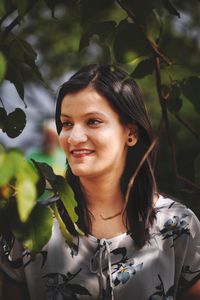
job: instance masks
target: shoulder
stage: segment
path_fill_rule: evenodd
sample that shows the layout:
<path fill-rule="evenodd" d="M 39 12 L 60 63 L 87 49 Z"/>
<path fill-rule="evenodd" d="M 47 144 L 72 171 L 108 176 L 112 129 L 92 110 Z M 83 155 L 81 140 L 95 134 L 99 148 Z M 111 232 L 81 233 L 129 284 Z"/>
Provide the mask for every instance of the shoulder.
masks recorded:
<path fill-rule="evenodd" d="M 167 231 L 172 231 L 177 233 L 178 232 L 190 234 L 192 236 L 198 234 L 200 234 L 200 223 L 197 217 L 191 209 L 190 209 L 185 205 L 180 202 L 174 200 L 167 197 L 164 197 L 160 195 L 155 207 L 156 213 L 156 222 L 158 227 L 159 225 L 160 230 Z"/>
<path fill-rule="evenodd" d="M 184 204 L 168 197 L 165 197 L 161 195 L 159 195 L 159 197 L 156 203 L 155 208 L 157 214 L 160 215 L 158 214 L 166 215 L 166 217 L 171 216 L 176 216 L 176 215 L 184 217 L 191 217 L 195 216 L 194 212 L 190 209 Z"/>

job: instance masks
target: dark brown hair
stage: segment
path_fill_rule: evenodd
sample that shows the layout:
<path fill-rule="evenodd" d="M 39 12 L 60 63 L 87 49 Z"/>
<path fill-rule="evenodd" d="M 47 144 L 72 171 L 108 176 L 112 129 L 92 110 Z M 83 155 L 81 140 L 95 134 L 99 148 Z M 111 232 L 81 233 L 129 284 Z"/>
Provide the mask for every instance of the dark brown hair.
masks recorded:
<path fill-rule="evenodd" d="M 113 66 L 105 65 L 90 65 L 83 68 L 72 76 L 69 80 L 62 85 L 58 94 L 56 110 L 56 124 L 59 135 L 62 129 L 62 124 L 60 119 L 61 109 L 61 104 L 63 99 L 66 94 L 75 93 L 91 85 L 98 93 L 105 97 L 112 106 L 115 111 L 119 114 L 122 124 L 128 124 L 132 122 L 136 123 L 139 129 L 139 136 L 137 144 L 133 147 L 129 147 L 127 155 L 125 168 L 121 180 L 121 190 L 125 197 L 130 179 L 147 150 L 151 144 L 153 139 L 153 133 L 151 125 L 140 90 L 136 83 L 125 71 Z M 137 247 L 141 248 L 149 238 L 149 228 L 152 224 L 155 217 L 153 206 L 153 199 L 155 191 L 155 182 L 152 169 L 152 165 L 154 158 L 154 153 L 151 153 L 140 169 L 135 179 L 134 184 L 131 189 L 126 209 L 127 219 L 125 223 L 129 225 L 129 229 Z M 79 178 L 73 174 L 69 165 L 66 174 L 67 179 L 73 190 L 78 204 L 77 212 L 79 217 L 78 225 L 85 233 L 90 233 L 90 215 L 85 204 L 84 195 L 80 185 Z M 66 212 L 63 210 L 62 215 L 69 229 L 71 228 L 71 232 L 75 234 Z M 63 208 L 60 202 L 59 209 Z"/>

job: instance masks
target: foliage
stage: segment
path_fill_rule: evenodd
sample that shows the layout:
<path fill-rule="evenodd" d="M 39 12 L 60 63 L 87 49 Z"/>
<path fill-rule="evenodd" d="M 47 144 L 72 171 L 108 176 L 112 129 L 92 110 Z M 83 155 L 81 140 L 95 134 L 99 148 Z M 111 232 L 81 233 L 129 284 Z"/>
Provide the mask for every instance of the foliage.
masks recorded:
<path fill-rule="evenodd" d="M 76 223 L 78 219 L 77 215 L 75 211 L 76 203 L 73 192 L 62 176 L 55 175 L 51 167 L 44 163 L 34 162 L 34 165 L 27 161 L 19 150 L 15 149 L 10 149 L 6 151 L 3 147 L 0 150 L 0 232 L 5 239 L 8 233 L 8 232 L 13 234 L 24 246 L 30 250 L 33 255 L 45 245 L 51 236 L 51 230 L 53 222 L 52 211 L 54 213 L 61 227 L 61 229 L 69 244 L 72 242 L 72 238 L 68 231 L 65 227 L 54 203 L 59 197 L 64 205 L 75 228 L 79 234 L 83 234 L 79 229 Z M 45 191 L 47 181 L 52 191 L 52 198 L 47 200 L 47 203 L 38 201 L 40 195 Z M 48 204 L 48 206 L 43 205 Z"/>
<path fill-rule="evenodd" d="M 144 91 L 146 102 L 155 120 L 154 125 L 160 145 L 156 170 L 159 182 L 163 190 L 169 190 L 177 196 L 184 196 L 185 202 L 194 201 L 189 203 L 199 214 L 197 199 L 200 193 L 199 178 L 200 134 L 198 130 L 200 107 L 199 100 L 200 94 L 199 59 L 200 49 L 195 33 L 199 23 L 198 13 L 200 8 L 197 0 L 189 1 L 155 0 L 151 1 L 127 0 L 57 0 L 52 1 L 46 0 L 25 0 L 21 1 L 11 0 L 1 0 L 0 5 L 0 81 L 9 80 L 14 86 L 24 102 L 24 85 L 27 80 L 39 81 L 46 85 L 40 70 L 49 81 L 59 77 L 69 70 L 76 68 L 85 63 L 102 62 L 117 64 L 126 69 L 131 77 L 135 78 Z M 0 179 L 1 196 L 0 201 L 0 214 L 7 216 L 2 218 L 0 228 L 2 232 L 6 231 L 8 218 L 13 220 L 9 226 L 13 234 L 29 248 L 35 252 L 44 245 L 50 236 L 52 221 L 51 209 L 57 218 L 63 233 L 70 243 L 70 236 L 62 221 L 54 203 L 57 196 L 61 198 L 77 231 L 77 216 L 75 212 L 76 202 L 70 189 L 63 177 L 55 175 L 50 167 L 44 164 L 34 162 L 37 172 L 25 161 L 22 154 L 17 150 L 10 150 L 6 151 L 2 149 L 0 159 L 1 174 Z M 18 108 L 8 114 L 5 107 L 5 99 L 1 99 L 0 116 L 0 129 L 10 137 L 14 138 L 20 134 L 26 124 L 26 118 L 24 112 Z M 44 191 L 47 181 L 50 186 L 54 195 L 48 207 L 35 199 Z M 174 30 L 175 24 L 184 24 L 184 18 L 189 18 L 190 22 L 184 35 Z M 37 233 L 42 226 L 43 235 Z M 187 130 L 191 134 L 185 138 Z M 38 237 L 39 241 L 35 241 L 33 237 Z M 38 223 L 36 227 L 31 225 Z"/>

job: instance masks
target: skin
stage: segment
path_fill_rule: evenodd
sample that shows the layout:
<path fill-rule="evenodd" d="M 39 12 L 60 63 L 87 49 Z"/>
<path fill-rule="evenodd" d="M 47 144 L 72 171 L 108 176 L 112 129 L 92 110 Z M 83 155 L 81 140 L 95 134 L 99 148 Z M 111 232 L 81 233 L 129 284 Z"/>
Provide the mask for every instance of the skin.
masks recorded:
<path fill-rule="evenodd" d="M 92 221 L 92 234 L 99 238 L 104 237 L 109 238 L 126 231 L 122 218 L 122 215 L 107 222 L 108 227 L 105 228 L 105 223 L 100 216 L 103 215 L 104 217 L 111 216 L 121 211 L 124 199 L 121 193 L 120 184 L 120 179 L 124 169 L 128 146 L 127 143 L 130 134 L 133 139 L 132 147 L 137 142 L 137 138 L 132 133 L 137 129 L 134 124 L 122 125 L 117 114 L 113 109 L 105 97 L 101 96 L 93 87 L 88 87 L 76 93 L 66 95 L 63 99 L 61 106 L 61 122 L 63 126 L 59 139 L 61 147 L 64 149 L 69 164 L 74 174 L 79 177 L 86 196 L 86 205 L 95 218 Z"/>
<path fill-rule="evenodd" d="M 93 88 L 89 87 L 74 94 L 69 94 L 64 97 L 61 107 L 61 120 L 63 127 L 59 138 L 60 143 L 66 154 L 68 161 L 72 170 L 75 175 L 79 176 L 82 181 L 85 178 L 94 179 L 96 176 L 99 179 L 106 176 L 113 176 L 117 171 L 117 176 L 120 176 L 124 168 L 127 150 L 127 140 L 130 129 L 128 126 L 124 126 L 120 123 L 118 115 L 112 108 L 106 99 L 106 98 L 99 95 Z M 80 149 L 87 149 L 94 152 L 89 153 L 72 153 L 72 152 Z"/>

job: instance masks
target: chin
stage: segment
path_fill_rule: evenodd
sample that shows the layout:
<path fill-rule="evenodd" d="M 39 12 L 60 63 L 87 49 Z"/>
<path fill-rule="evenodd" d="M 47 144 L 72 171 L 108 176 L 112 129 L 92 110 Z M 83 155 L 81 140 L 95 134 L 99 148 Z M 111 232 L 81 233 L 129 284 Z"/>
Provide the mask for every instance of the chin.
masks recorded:
<path fill-rule="evenodd" d="M 88 172 L 84 169 L 85 170 L 76 168 L 71 168 L 72 172 L 74 175 L 79 177 L 82 176 L 86 176 L 89 174 L 87 173 L 91 173 L 92 172 Z"/>

